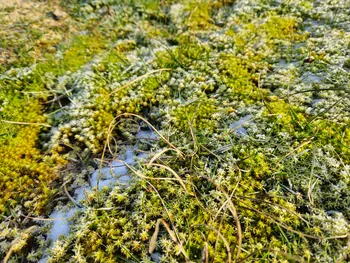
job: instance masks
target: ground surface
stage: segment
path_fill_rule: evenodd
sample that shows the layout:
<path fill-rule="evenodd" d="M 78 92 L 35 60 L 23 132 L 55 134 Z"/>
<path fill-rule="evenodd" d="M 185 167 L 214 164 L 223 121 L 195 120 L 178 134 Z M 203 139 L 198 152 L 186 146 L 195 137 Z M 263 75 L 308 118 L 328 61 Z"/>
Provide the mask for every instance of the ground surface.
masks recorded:
<path fill-rule="evenodd" d="M 163 1 L 138 0 L 5 1 L 0 1 L 0 257 L 9 262 L 350 262 L 350 2 L 341 0 L 325 1 L 229 0 L 207 1 L 203 0 Z"/>

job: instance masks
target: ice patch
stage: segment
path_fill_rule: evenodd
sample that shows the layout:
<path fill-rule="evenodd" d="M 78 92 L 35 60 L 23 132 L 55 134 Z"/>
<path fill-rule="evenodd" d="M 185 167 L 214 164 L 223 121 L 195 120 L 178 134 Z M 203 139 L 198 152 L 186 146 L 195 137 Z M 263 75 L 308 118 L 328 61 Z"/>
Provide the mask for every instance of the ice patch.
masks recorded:
<path fill-rule="evenodd" d="M 72 208 L 65 212 L 61 211 L 54 211 L 50 216 L 50 218 L 54 219 L 65 218 L 61 220 L 54 220 L 50 232 L 48 233 L 47 240 L 54 241 L 58 240 L 61 235 L 65 236 L 69 234 L 70 228 L 68 220 L 69 219 L 74 215 L 77 210 L 76 208 Z"/>
<path fill-rule="evenodd" d="M 147 159 L 149 157 L 149 153 L 145 152 L 143 152 L 137 155 L 137 160 L 141 161 Z"/>
<path fill-rule="evenodd" d="M 324 99 L 317 98 L 319 99 L 314 99 L 311 103 L 312 107 L 316 106 L 316 105 L 324 100 Z"/>
<path fill-rule="evenodd" d="M 301 63 L 296 61 L 288 63 L 287 64 L 286 60 L 282 60 L 278 63 L 278 67 L 281 68 L 286 69 L 294 67 L 298 67 L 300 64 Z"/>
<path fill-rule="evenodd" d="M 74 195 L 74 199 L 78 202 L 79 202 L 85 199 L 85 192 L 88 188 L 88 186 L 84 186 L 86 187 L 80 187 L 75 190 Z"/>
<path fill-rule="evenodd" d="M 242 126 L 252 118 L 252 115 L 250 114 L 243 117 L 239 120 L 231 124 L 230 124 L 229 128 L 232 130 L 234 130 L 234 133 L 239 136 L 244 136 L 248 135 L 247 130 L 243 127 Z"/>
<path fill-rule="evenodd" d="M 131 165 L 135 164 L 135 160 L 134 159 L 135 155 L 134 151 L 131 147 L 127 147 L 126 150 L 124 162 L 125 162 L 130 165 Z"/>
<path fill-rule="evenodd" d="M 139 131 L 136 135 L 136 138 L 141 139 L 153 139 L 153 140 L 158 138 L 158 135 L 154 132 L 150 130 L 148 131 L 141 131 L 143 130 Z"/>
<path fill-rule="evenodd" d="M 137 155 L 136 155 L 134 150 L 137 146 L 127 146 L 125 153 L 117 157 L 109 166 L 98 169 L 93 172 L 90 179 L 90 185 L 86 184 L 74 190 L 74 198 L 78 203 L 85 199 L 85 191 L 92 191 L 92 188 L 97 186 L 97 182 L 100 190 L 104 187 L 112 187 L 118 183 L 126 184 L 127 185 L 131 179 L 127 166 L 124 164 L 135 165 L 135 158 L 139 161 L 147 159 L 149 155 L 147 152 L 143 152 Z M 71 208 L 65 212 L 56 210 L 50 216 L 50 218 L 62 218 L 62 220 L 54 220 L 51 228 L 47 236 L 47 240 L 53 242 L 59 239 L 60 236 L 67 236 L 70 232 L 70 226 L 68 221 L 75 213 L 80 208 Z M 137 135 L 141 138 L 157 138 L 157 135 L 151 131 L 142 131 Z M 47 256 L 39 260 L 40 263 L 46 263 L 48 260 Z"/>
<path fill-rule="evenodd" d="M 123 163 L 124 162 L 113 161 L 114 165 L 119 165 L 117 166 L 105 167 L 99 170 L 98 168 L 91 176 L 90 184 L 92 188 L 97 186 L 97 182 L 98 184 L 98 188 L 101 189 L 106 186 L 108 187 L 112 187 L 114 185 L 118 182 L 123 183 L 127 183 L 130 179 L 127 168 Z M 127 161 L 126 163 L 130 164 L 130 159 L 128 163 Z"/>
<path fill-rule="evenodd" d="M 48 261 L 48 257 L 43 257 L 45 258 L 41 258 L 38 262 L 39 263 L 47 263 Z"/>
<path fill-rule="evenodd" d="M 321 83 L 321 82 L 323 79 L 323 77 L 317 75 L 312 73 L 306 73 L 302 75 L 302 80 L 303 82 L 308 84 L 315 83 Z"/>
<path fill-rule="evenodd" d="M 104 168 L 95 170 L 95 171 L 92 175 L 90 180 L 90 184 L 92 188 L 97 186 L 98 184 L 99 189 L 102 189 L 104 185 L 109 185 L 109 183 L 112 183 L 112 175 L 113 171 L 111 168 L 105 167 Z M 105 181 L 107 182 L 104 182 Z"/>
<path fill-rule="evenodd" d="M 91 187 L 96 187 L 98 181 L 98 188 L 101 189 L 106 186 L 110 187 L 114 185 L 118 182 L 123 183 L 127 183 L 131 179 L 128 173 L 127 166 L 124 164 L 133 165 L 135 164 L 135 152 L 129 145 L 126 149 L 125 154 L 117 157 L 110 165 L 109 167 L 104 167 L 100 169 L 95 170 L 91 177 L 90 182 Z"/>

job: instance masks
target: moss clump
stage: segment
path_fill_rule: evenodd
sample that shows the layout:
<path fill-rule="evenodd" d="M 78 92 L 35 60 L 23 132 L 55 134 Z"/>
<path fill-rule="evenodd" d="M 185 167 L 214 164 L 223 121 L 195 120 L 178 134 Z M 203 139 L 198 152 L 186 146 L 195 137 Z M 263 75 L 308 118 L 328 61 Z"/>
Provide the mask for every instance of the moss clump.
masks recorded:
<path fill-rule="evenodd" d="M 231 99 L 241 99 L 248 104 L 250 104 L 260 100 L 264 96 L 269 93 L 265 90 L 259 89 L 256 84 L 256 76 L 249 72 L 242 60 L 230 55 L 223 55 L 217 62 L 221 72 L 223 82 L 229 89 L 226 95 Z"/>
<path fill-rule="evenodd" d="M 191 102 L 186 105 L 180 105 L 173 110 L 175 111 L 171 114 L 174 116 L 174 124 L 181 129 L 185 129 L 189 131 L 191 127 L 200 130 L 207 129 L 212 132 L 215 127 L 215 122 L 213 119 L 213 115 L 217 112 L 217 108 L 215 105 L 215 100 L 209 99 L 199 99 L 191 103 Z"/>
<path fill-rule="evenodd" d="M 33 213 L 42 212 L 55 191 L 51 182 L 58 178 L 54 164 L 59 165 L 52 160 L 44 160 L 42 155 L 37 147 L 38 143 L 38 135 L 40 131 L 40 124 L 45 124 L 46 119 L 42 114 L 42 107 L 39 100 L 31 97 L 26 97 L 15 89 L 16 85 L 8 80 L 5 80 L 1 83 L 2 87 L 0 94 L 0 99 L 3 103 L 0 113 L 1 118 L 0 135 L 1 133 L 0 143 L 1 169 L 0 167 L 1 178 L 0 185 L 1 189 L 0 212 L 7 214 L 18 205 L 22 205 L 26 201 L 36 201 L 27 205 L 27 209 Z"/>
<path fill-rule="evenodd" d="M 37 137 L 39 129 L 34 127 L 25 127 L 16 133 L 11 139 L 3 140 L 0 154 L 1 160 L 1 167 L 0 172 L 2 175 L 1 186 L 1 192 L 0 207 L 1 213 L 8 212 L 18 204 L 26 201 L 30 201 L 27 205 L 28 210 L 38 212 L 42 212 L 53 195 L 57 191 L 53 188 L 52 181 L 58 178 L 58 175 L 50 162 L 42 162 L 40 152 L 36 149 Z"/>
<path fill-rule="evenodd" d="M 291 105 L 287 103 L 282 100 L 272 101 L 267 103 L 267 108 L 264 113 L 267 115 L 276 115 L 271 117 L 271 119 L 275 120 L 276 127 L 280 127 L 280 131 L 286 131 L 293 132 L 302 129 L 307 126 L 307 121 L 304 115 L 301 111 L 297 109 L 292 107 Z"/>
<path fill-rule="evenodd" d="M 94 260 L 98 262 L 125 260 L 129 259 L 148 262 L 152 262 L 146 252 L 149 246 L 148 242 L 155 231 L 156 223 L 159 218 L 164 220 L 157 235 L 157 244 L 156 249 L 161 255 L 161 262 L 170 262 L 183 261 L 187 256 L 192 262 L 199 259 L 203 247 L 207 244 L 209 257 L 216 262 L 221 262 L 228 258 L 227 246 L 234 246 L 237 242 L 237 228 L 231 213 L 226 209 L 215 216 L 217 210 L 225 201 L 225 193 L 233 190 L 238 181 L 240 185 L 236 190 L 233 202 L 239 211 L 241 225 L 244 231 L 245 249 L 258 250 L 257 242 L 270 248 L 283 245 L 273 237 L 279 230 L 264 215 L 254 212 L 262 210 L 294 226 L 301 224 L 296 216 L 284 213 L 283 209 L 276 207 L 269 208 L 264 202 L 254 201 L 256 197 L 254 193 L 263 187 L 250 176 L 240 177 L 238 171 L 230 167 L 225 168 L 221 167 L 207 179 L 205 175 L 191 175 L 178 171 L 175 167 L 187 167 L 186 163 L 172 163 L 172 168 L 176 170 L 186 183 L 186 188 L 180 187 L 178 182 L 165 180 L 153 180 L 149 182 L 137 179 L 127 189 L 116 187 L 107 195 L 103 192 L 92 194 L 89 200 L 93 207 L 88 213 L 83 213 L 75 227 L 76 235 L 72 241 L 66 240 L 64 253 L 59 257 L 51 258 L 51 262 L 62 262 L 71 258 L 75 251 L 79 248 L 79 255 L 75 254 L 76 258 L 80 260 Z M 143 168 L 137 171 L 150 178 L 165 178 L 171 175 L 167 170 L 158 168 L 150 169 Z M 275 196 L 275 204 L 294 210 L 293 205 Z M 211 183 L 212 178 L 218 177 L 223 180 L 221 185 Z M 98 209 L 106 204 L 113 209 L 106 211 Z M 94 246 L 86 246 L 85 240 L 94 240 Z M 201 171 L 200 162 L 195 162 L 196 170 Z M 241 257 L 249 256 L 246 252 L 241 251 Z M 176 237 L 172 239 L 168 231 L 172 231 Z M 233 257 L 238 250 L 231 251 Z M 213 198 L 207 199 L 209 193 Z M 222 237 L 218 239 L 218 231 Z M 217 215 L 221 220 L 216 220 Z M 161 200 L 167 200 L 166 204 Z M 274 258 L 268 256 L 268 260 Z M 120 207 L 115 209 L 111 207 Z"/>

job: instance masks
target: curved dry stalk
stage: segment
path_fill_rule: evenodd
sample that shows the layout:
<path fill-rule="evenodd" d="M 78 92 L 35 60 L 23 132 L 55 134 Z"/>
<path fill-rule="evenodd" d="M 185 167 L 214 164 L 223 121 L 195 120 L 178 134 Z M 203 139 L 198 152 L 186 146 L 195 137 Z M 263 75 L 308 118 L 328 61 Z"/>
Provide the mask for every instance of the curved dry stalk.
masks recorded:
<path fill-rule="evenodd" d="M 67 220 L 70 218 L 45 218 L 33 217 L 25 215 L 20 215 L 23 217 L 27 219 L 30 219 L 38 221 L 58 221 L 63 220 Z"/>
<path fill-rule="evenodd" d="M 24 236 L 24 235 L 28 234 L 36 229 L 38 227 L 35 225 L 28 228 L 22 233 L 21 233 L 20 237 L 16 238 L 11 246 L 4 259 L 3 258 L 3 263 L 7 263 L 10 257 L 14 251 L 15 247 L 16 244 L 21 241 Z"/>
<path fill-rule="evenodd" d="M 217 234 L 222 240 L 223 241 L 227 251 L 228 255 L 228 263 L 232 263 L 232 256 L 230 247 L 229 243 L 226 239 L 221 233 L 220 231 L 213 227 L 207 225 L 201 224 L 197 224 L 199 225 L 195 225 L 192 227 L 203 227 L 207 228 L 216 232 Z"/>
<path fill-rule="evenodd" d="M 314 137 L 312 137 L 310 138 L 299 145 L 299 146 L 295 148 L 287 154 L 280 159 L 277 163 L 277 165 L 279 164 L 285 159 L 291 155 L 296 151 L 306 145 L 310 143 L 312 142 L 310 141 L 312 141 Z"/>
<path fill-rule="evenodd" d="M 112 151 L 110 143 L 110 139 L 112 131 L 121 121 L 116 122 L 114 125 L 109 124 L 111 125 L 109 127 L 108 129 L 107 138 L 106 140 L 109 151 L 112 156 L 114 155 L 113 151 Z M 113 122 L 112 120 L 111 124 Z"/>
<path fill-rule="evenodd" d="M 240 182 L 241 177 L 241 173 L 239 178 L 230 196 L 230 198 L 231 200 Z M 216 219 L 220 212 L 226 205 L 228 202 L 228 201 L 227 199 L 219 209 L 214 218 L 214 220 Z"/>
<path fill-rule="evenodd" d="M 176 172 L 169 167 L 161 164 L 151 164 L 148 166 L 156 166 L 161 167 L 171 172 L 177 178 L 170 178 L 158 177 L 154 178 L 152 177 L 148 177 L 143 175 L 137 171 L 131 166 L 125 162 L 121 160 L 115 160 L 124 163 L 125 167 L 126 166 L 139 177 L 144 179 L 159 180 L 166 180 L 175 181 L 179 181 L 181 185 L 184 189 L 186 193 L 192 196 L 194 195 L 188 191 L 185 185 L 180 176 L 176 174 Z"/>
<path fill-rule="evenodd" d="M 200 176 L 206 179 L 213 184 L 216 188 L 223 193 L 229 205 L 228 208 L 231 213 L 235 219 L 237 231 L 237 242 L 238 240 L 237 248 L 236 261 L 239 260 L 242 248 L 242 240 L 243 238 L 242 229 L 238 215 L 237 211 L 230 197 L 222 188 L 222 187 L 212 180 L 211 178 L 204 176 Z"/>
<path fill-rule="evenodd" d="M 294 233 L 299 235 L 305 238 L 307 237 L 308 238 L 320 240 L 340 239 L 349 237 L 350 233 L 344 234 L 346 235 L 335 236 L 325 237 L 309 235 L 293 229 L 290 227 L 280 222 L 277 218 L 270 214 L 268 214 L 264 212 L 249 206 L 245 203 L 240 200 L 240 204 L 244 204 L 248 206 L 241 206 L 246 208 L 262 215 L 268 218 L 274 223 L 287 230 Z"/>
<path fill-rule="evenodd" d="M 100 160 L 97 179 L 96 185 L 98 190 L 100 178 L 100 172 L 102 168 L 104 160 L 104 158 L 107 146 L 109 145 L 109 138 L 111 134 L 111 126 L 112 126 L 114 119 L 113 120 L 113 121 L 111 121 L 108 128 L 108 132 L 106 141 L 104 145 L 103 152 L 102 150 L 102 155 Z M 98 200 L 99 202 L 99 195 L 97 195 Z"/>
<path fill-rule="evenodd" d="M 225 193 L 225 197 L 229 200 L 229 206 L 228 208 L 232 214 L 235 219 L 236 223 L 238 240 L 237 250 L 236 259 L 237 261 L 240 257 L 240 256 L 242 248 L 242 241 L 243 237 L 242 230 L 240 222 L 237 211 L 229 196 Z"/>
<path fill-rule="evenodd" d="M 168 140 L 162 135 L 159 132 L 153 125 L 144 118 L 141 116 L 136 114 L 130 113 L 124 113 L 117 116 L 116 116 L 114 120 L 115 120 L 119 118 L 124 116 L 126 117 L 133 116 L 138 118 L 145 122 L 148 125 L 158 134 L 160 138 L 164 141 L 172 148 L 183 158 L 184 158 L 184 154 Z"/>
<path fill-rule="evenodd" d="M 174 230 L 173 233 L 171 230 L 167 223 L 162 219 L 158 219 L 157 222 L 159 225 L 158 220 L 162 220 L 159 222 L 162 222 L 169 234 L 173 240 L 173 241 L 178 243 L 180 247 L 182 253 L 188 263 L 194 263 L 190 261 L 185 249 L 184 248 L 178 234 L 177 233 L 174 223 L 172 222 L 170 214 L 164 202 L 163 198 L 162 198 L 157 190 L 151 183 L 147 182 L 153 189 L 156 193 L 160 199 L 164 207 L 172 226 Z M 175 235 L 173 234 L 174 231 Z"/>
<path fill-rule="evenodd" d="M 104 160 L 105 153 L 108 146 L 109 152 L 113 155 L 110 144 L 110 139 L 112 131 L 120 121 L 115 123 L 115 121 L 119 118 L 124 116 L 129 117 L 127 116 L 132 116 L 136 117 L 140 119 L 150 126 L 169 146 L 183 158 L 184 158 L 184 154 L 176 147 L 168 141 L 165 137 L 161 135 L 155 127 L 144 118 L 143 117 L 136 114 L 130 113 L 125 113 L 117 116 L 110 122 L 108 129 L 107 136 L 102 153 L 99 166 L 99 172 L 102 168 L 102 167 Z M 156 179 L 154 178 L 149 178 L 142 175 L 136 172 L 131 166 L 124 162 L 123 163 L 136 174 L 141 177 L 145 179 Z M 181 178 L 178 178 L 186 191 L 187 191 L 186 187 L 184 185 L 181 180 Z M 97 187 L 98 187 L 100 176 L 98 176 L 97 183 Z M 156 178 L 159 179 L 169 179 L 167 178 Z M 174 171 L 173 175 L 174 173 L 178 176 Z"/>
<path fill-rule="evenodd" d="M 114 141 L 114 142 L 116 146 L 116 141 L 114 137 L 111 137 L 112 131 L 118 124 L 122 122 L 122 120 L 119 121 L 112 125 L 110 124 L 108 129 L 107 136 L 107 144 L 109 151 L 112 156 L 114 156 L 114 153 L 111 148 L 110 141 L 110 136 Z M 131 121 L 138 125 L 138 123 L 134 120 L 130 119 L 130 121 Z M 114 118 L 112 122 L 116 120 Z"/>
<path fill-rule="evenodd" d="M 178 180 L 174 178 L 160 177 L 151 177 L 145 176 L 140 173 L 131 166 L 125 162 L 121 160 L 114 160 L 116 161 L 124 163 L 124 165 L 139 177 L 143 179 L 158 180 L 165 180 L 172 181 L 176 181 Z"/>
<path fill-rule="evenodd" d="M 181 178 L 174 170 L 169 167 L 165 165 L 153 163 L 152 163 L 147 166 L 154 166 L 163 168 L 167 170 L 173 174 L 179 182 L 184 189 L 186 193 L 190 195 L 190 196 L 194 196 L 194 194 L 189 192 L 187 189 L 185 184 Z"/>
<path fill-rule="evenodd" d="M 64 189 L 64 190 L 67 196 L 77 207 L 82 208 L 82 204 L 81 206 L 69 193 L 67 189 L 66 184 L 63 185 Z"/>
<path fill-rule="evenodd" d="M 52 127 L 51 125 L 43 123 L 39 123 L 23 122 L 11 121 L 0 119 L 1 122 L 12 124 L 27 125 L 43 126 L 46 127 Z"/>
<path fill-rule="evenodd" d="M 217 236 L 214 248 L 213 259 L 212 263 L 216 262 L 215 261 L 215 257 L 217 252 L 217 248 L 219 239 L 219 236 Z M 218 231 L 220 231 L 222 224 L 223 221 L 226 215 L 226 211 L 225 209 L 223 216 L 222 216 L 219 224 Z"/>
<path fill-rule="evenodd" d="M 128 87 L 141 80 L 147 77 L 152 74 L 164 71 L 170 71 L 173 69 L 169 68 L 161 68 L 163 69 L 159 69 L 151 71 L 145 74 L 140 76 L 133 80 L 127 83 L 121 87 L 109 93 L 106 97 L 108 97 L 113 94 L 123 89 Z"/>
<path fill-rule="evenodd" d="M 155 154 L 148 163 L 148 165 L 150 165 L 155 161 L 160 158 L 160 156 L 164 154 L 165 152 L 169 151 L 173 151 L 177 152 L 177 151 L 171 148 L 170 149 L 168 148 L 165 149 Z"/>

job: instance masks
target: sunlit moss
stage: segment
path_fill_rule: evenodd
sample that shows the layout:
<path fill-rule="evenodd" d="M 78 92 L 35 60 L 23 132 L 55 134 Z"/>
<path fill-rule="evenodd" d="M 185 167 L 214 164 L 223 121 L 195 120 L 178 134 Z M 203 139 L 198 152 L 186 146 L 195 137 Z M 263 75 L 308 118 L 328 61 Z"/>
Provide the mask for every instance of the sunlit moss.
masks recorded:
<path fill-rule="evenodd" d="M 1 191 L 0 210 L 8 219 L 1 227 L 1 256 L 5 255 L 12 241 L 21 234 L 5 230 L 20 221 L 15 216 L 22 212 L 46 215 L 47 204 L 66 203 L 73 197 L 75 188 L 88 181 L 88 166 L 107 162 L 122 154 L 125 146 L 136 146 L 138 151 L 147 151 L 153 163 L 138 161 L 129 171 L 132 178 L 129 184 L 89 191 L 80 205 L 79 214 L 73 221 L 70 234 L 54 243 L 50 250 L 44 252 L 44 241 L 25 242 L 14 252 L 19 259 L 37 261 L 45 254 L 50 262 L 152 262 L 157 255 L 160 262 L 211 261 L 249 261 L 253 257 L 262 262 L 329 262 L 338 260 L 347 246 L 343 233 L 349 233 L 349 179 L 349 154 L 350 134 L 348 125 L 346 92 L 341 93 L 339 87 L 345 86 L 348 68 L 343 47 L 347 47 L 345 30 L 335 34 L 332 26 L 318 26 L 317 32 L 306 32 L 307 18 L 322 18 L 329 24 L 331 6 L 321 7 L 310 1 L 288 1 L 280 4 L 275 1 L 127 1 L 73 1 L 68 2 L 71 14 L 83 30 L 51 43 L 34 30 L 31 34 L 39 40 L 43 53 L 35 65 L 28 69 L 12 68 L 1 81 L 1 119 L 0 155 Z M 134 136 L 147 126 L 139 117 L 147 119 L 158 132 L 158 139 L 144 140 Z M 332 41 L 338 45 L 336 50 L 321 35 L 334 32 Z M 304 81 L 304 75 L 309 72 L 328 76 Z M 317 98 L 322 98 L 324 105 L 316 112 Z M 150 242 L 155 242 L 154 253 L 149 253 Z M 110 144 L 100 161 L 107 139 Z M 152 240 L 159 219 L 159 231 Z M 60 190 L 63 183 L 68 194 Z M 340 9 L 341 16 L 348 17 Z"/>

